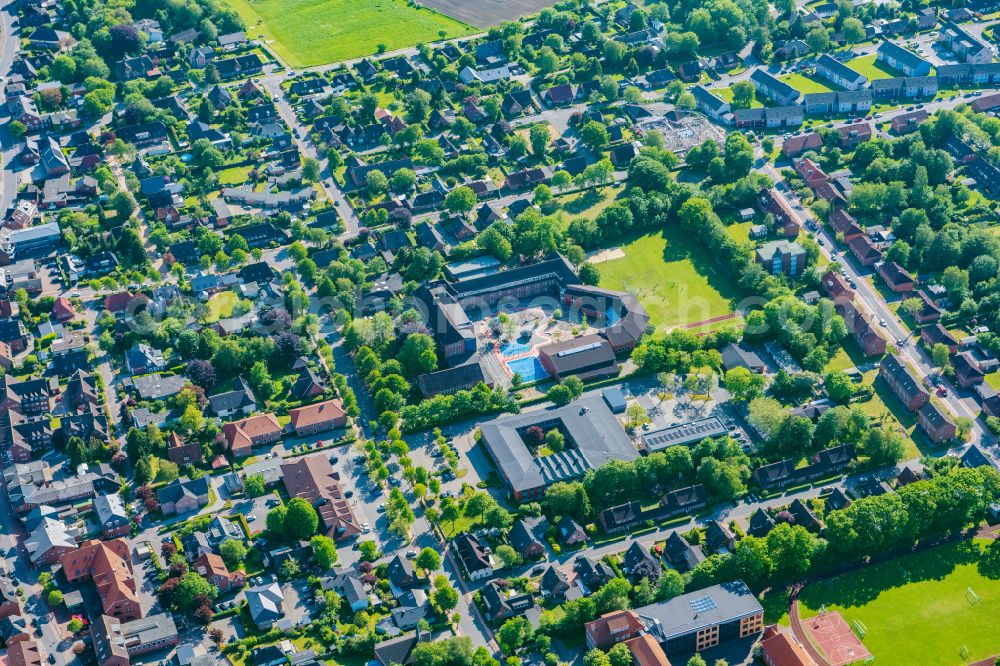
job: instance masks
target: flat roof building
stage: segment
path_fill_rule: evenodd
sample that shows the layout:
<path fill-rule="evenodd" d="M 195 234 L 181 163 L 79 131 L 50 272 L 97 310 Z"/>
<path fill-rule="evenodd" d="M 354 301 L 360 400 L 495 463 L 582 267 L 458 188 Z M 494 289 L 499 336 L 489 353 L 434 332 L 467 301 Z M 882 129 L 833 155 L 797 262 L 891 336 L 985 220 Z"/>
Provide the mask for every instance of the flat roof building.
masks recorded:
<path fill-rule="evenodd" d="M 654 637 L 669 658 L 707 649 L 719 644 L 759 634 L 763 631 L 763 608 L 744 582 L 737 580 L 681 595 L 667 601 L 648 605 L 629 611 L 620 611 L 607 614 L 585 625 L 585 630 L 588 647 L 607 647 L 646 634 Z"/>
<path fill-rule="evenodd" d="M 672 425 L 662 429 L 642 434 L 642 447 L 649 453 L 663 450 L 671 446 L 690 445 L 696 444 L 707 438 L 723 436 L 728 432 L 725 426 L 717 417 L 709 417 L 691 422 Z"/>
<path fill-rule="evenodd" d="M 578 478 L 588 471 L 612 460 L 634 461 L 639 455 L 620 423 L 599 393 L 583 397 L 564 406 L 534 412 L 500 417 L 481 425 L 482 441 L 511 495 L 518 500 L 540 496 L 549 484 Z M 527 432 L 534 425 L 546 432 L 555 429 L 561 432 L 565 439 L 565 449 L 559 452 L 543 456 L 532 450 L 526 440 Z"/>

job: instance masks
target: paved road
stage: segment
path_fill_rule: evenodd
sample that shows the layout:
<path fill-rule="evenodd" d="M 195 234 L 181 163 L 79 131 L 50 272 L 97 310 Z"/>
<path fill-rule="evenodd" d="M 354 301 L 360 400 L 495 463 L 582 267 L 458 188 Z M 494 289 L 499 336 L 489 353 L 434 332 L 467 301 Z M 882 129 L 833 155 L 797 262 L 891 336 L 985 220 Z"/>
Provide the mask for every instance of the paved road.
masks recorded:
<path fill-rule="evenodd" d="M 0 0 L 0 50 L 0 82 L 5 81 L 10 71 L 11 64 L 19 46 L 18 30 L 12 25 L 13 18 L 16 14 L 16 6 L 14 0 Z M 5 118 L 0 124 L 0 158 L 4 167 L 0 173 L 0 215 L 4 215 L 13 202 L 16 195 L 17 187 L 16 175 L 7 168 L 14 156 L 15 141 L 9 132 L 9 120 Z M 2 113 L 6 116 L 6 100 L 0 92 L 0 98 L 3 102 Z"/>
<path fill-rule="evenodd" d="M 341 237 L 345 238 L 357 235 L 360 225 L 360 220 L 341 189 L 335 181 L 326 155 L 319 154 L 310 137 L 309 127 L 300 122 L 296 113 L 280 85 L 282 77 L 275 75 L 261 77 L 261 82 L 269 91 L 275 100 L 279 114 L 293 132 L 293 138 L 301 154 L 307 157 L 316 159 L 320 162 L 322 178 L 319 184 L 322 188 L 327 199 L 331 201 L 345 224 L 345 229 Z"/>
<path fill-rule="evenodd" d="M 947 405 L 953 414 L 970 418 L 973 422 L 973 434 L 976 441 L 993 441 L 978 418 L 978 406 L 972 398 L 964 399 L 957 394 L 953 385 L 938 374 L 935 366 L 927 353 L 911 339 L 910 331 L 905 327 L 880 294 L 868 280 L 874 273 L 869 269 L 859 269 L 853 260 L 844 260 L 844 253 L 833 256 L 837 244 L 830 230 L 821 226 L 816 233 L 824 242 L 820 249 L 828 259 L 839 262 L 849 278 L 856 283 L 855 293 L 862 309 L 872 315 L 875 321 L 885 322 L 884 330 L 890 337 L 890 343 L 895 345 L 903 357 L 918 373 L 928 387 L 940 382 L 948 388 L 948 396 L 938 398 Z M 788 194 L 780 186 L 777 190 L 780 197 L 784 199 L 794 213 L 798 224 L 805 227 L 805 221 L 816 222 L 815 218 L 805 209 L 793 194 Z M 766 170 L 776 182 L 781 182 L 781 175 L 769 164 Z M 904 339 L 906 344 L 897 344 Z"/>

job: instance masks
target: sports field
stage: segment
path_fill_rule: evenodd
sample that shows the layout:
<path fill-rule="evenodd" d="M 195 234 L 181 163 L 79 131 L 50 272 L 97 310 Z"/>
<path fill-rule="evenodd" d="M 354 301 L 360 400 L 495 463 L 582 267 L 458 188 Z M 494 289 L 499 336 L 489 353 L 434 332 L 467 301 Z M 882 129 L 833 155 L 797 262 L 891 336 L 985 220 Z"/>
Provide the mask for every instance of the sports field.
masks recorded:
<path fill-rule="evenodd" d="M 662 333 L 679 326 L 700 322 L 732 313 L 740 292 L 732 281 L 720 273 L 708 258 L 704 249 L 693 242 L 676 227 L 669 227 L 662 232 L 641 237 L 621 246 L 626 257 L 600 263 L 601 287 L 632 292 L 647 310 L 657 331 Z"/>
<path fill-rule="evenodd" d="M 413 46 L 417 43 L 461 36 L 475 32 L 472 27 L 432 10 L 409 5 L 403 0 L 226 0 L 243 18 L 247 25 L 248 36 L 252 38 L 259 36 L 290 66 L 299 67 L 323 64 L 356 58 L 376 53 L 381 46 L 387 51 Z"/>
<path fill-rule="evenodd" d="M 806 587 L 799 598 L 802 618 L 815 616 L 823 606 L 840 612 L 850 625 L 860 620 L 865 629 L 864 643 L 874 656 L 876 664 L 891 665 L 926 664 L 949 666 L 972 662 L 1000 653 L 1000 579 L 984 576 L 977 565 L 986 541 L 976 540 L 951 544 L 850 573 L 830 581 L 819 582 Z M 966 591 L 971 587 L 980 600 L 976 601 Z M 962 656 L 963 646 L 968 650 L 965 661 Z"/>

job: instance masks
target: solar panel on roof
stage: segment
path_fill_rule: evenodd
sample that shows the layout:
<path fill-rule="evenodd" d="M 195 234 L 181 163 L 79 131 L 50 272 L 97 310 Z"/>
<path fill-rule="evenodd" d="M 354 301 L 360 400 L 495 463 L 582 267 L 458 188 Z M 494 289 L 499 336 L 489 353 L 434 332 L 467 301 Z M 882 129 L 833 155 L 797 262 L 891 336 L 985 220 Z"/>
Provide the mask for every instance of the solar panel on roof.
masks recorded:
<path fill-rule="evenodd" d="M 601 342 L 595 342 L 561 351 L 557 353 L 557 357 L 564 357 L 599 348 L 604 344 Z"/>
<path fill-rule="evenodd" d="M 701 613 L 717 609 L 718 605 L 712 597 L 706 596 L 689 601 L 693 610 L 697 613 Z"/>

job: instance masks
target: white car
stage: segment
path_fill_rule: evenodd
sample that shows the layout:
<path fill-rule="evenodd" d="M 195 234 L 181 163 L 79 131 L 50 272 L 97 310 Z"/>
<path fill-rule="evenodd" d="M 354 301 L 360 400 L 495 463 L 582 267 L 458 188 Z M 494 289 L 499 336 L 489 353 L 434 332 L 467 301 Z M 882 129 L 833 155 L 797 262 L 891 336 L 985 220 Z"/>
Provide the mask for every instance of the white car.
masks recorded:
<path fill-rule="evenodd" d="M 371 532 L 371 528 L 369 523 L 368 522 L 364 522 L 361 526 L 362 532 L 366 534 Z"/>
<path fill-rule="evenodd" d="M 887 323 L 885 319 L 880 319 L 879 323 L 881 327 L 887 327 Z"/>

